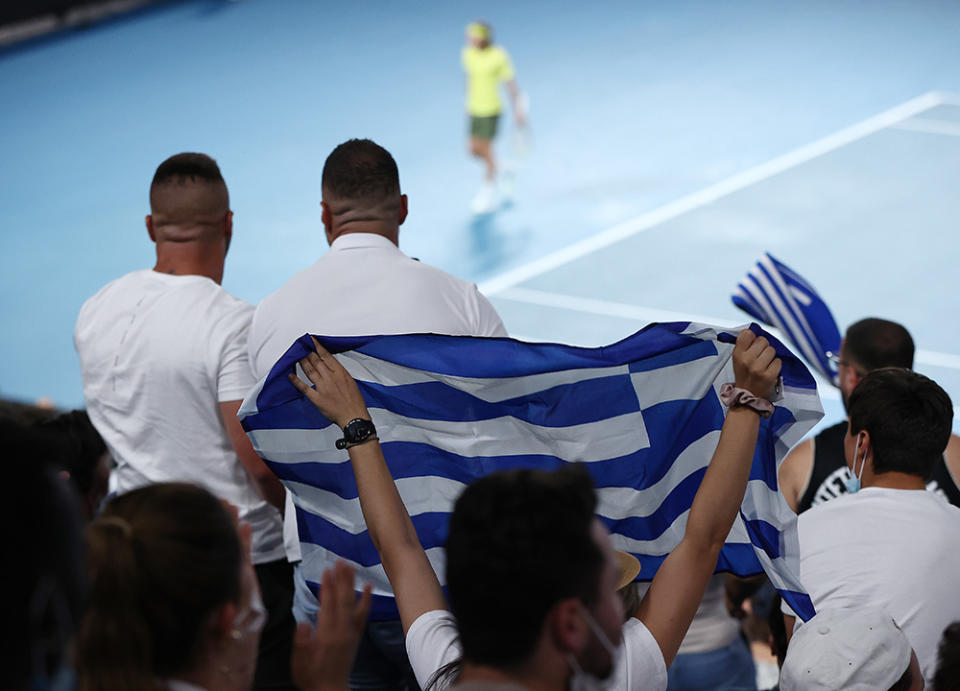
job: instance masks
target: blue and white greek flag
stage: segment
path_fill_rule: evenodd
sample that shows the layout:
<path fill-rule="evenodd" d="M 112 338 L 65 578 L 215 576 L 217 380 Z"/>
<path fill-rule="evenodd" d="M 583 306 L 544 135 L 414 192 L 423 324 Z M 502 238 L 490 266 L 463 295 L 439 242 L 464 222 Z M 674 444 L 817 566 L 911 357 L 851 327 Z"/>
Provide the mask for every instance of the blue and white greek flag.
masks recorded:
<path fill-rule="evenodd" d="M 830 357 L 839 354 L 841 336 L 834 317 L 813 286 L 794 271 L 767 252 L 738 286 L 731 298 L 735 305 L 760 322 L 779 329 L 805 359 L 810 364 L 831 383 L 838 385 L 837 367 Z"/>
<path fill-rule="evenodd" d="M 444 546 L 452 504 L 467 484 L 493 471 L 520 467 L 552 469 L 574 462 L 586 463 L 598 488 L 598 514 L 610 530 L 616 548 L 635 554 L 642 564 L 640 577 L 648 581 L 682 538 L 690 506 L 718 441 L 726 410 L 717 397 L 721 385 L 734 379 L 731 357 L 737 332 L 694 323 L 653 324 L 617 344 L 599 348 L 527 343 L 505 338 L 471 338 L 428 334 L 318 339 L 356 379 L 375 423 L 389 468 L 432 565 L 444 583 Z M 287 381 L 288 372 L 304 376 L 296 363 L 313 348 L 307 335 L 299 338 L 245 399 L 238 414 L 256 450 L 293 495 L 303 555 L 302 572 L 315 589 L 324 570 L 340 557 L 356 567 L 359 580 L 374 584 L 374 616 L 397 616 L 390 586 L 365 527 L 347 451 L 334 448 L 341 432 Z M 813 377 L 798 358 L 771 337 L 783 362 L 784 397 L 769 420 L 762 421 L 750 478 L 739 515 L 722 550 L 716 569 L 746 576 L 765 571 L 791 607 L 805 620 L 814 613 L 812 603 L 800 585 L 796 518 L 778 491 L 777 466 L 786 453 L 823 416 Z"/>

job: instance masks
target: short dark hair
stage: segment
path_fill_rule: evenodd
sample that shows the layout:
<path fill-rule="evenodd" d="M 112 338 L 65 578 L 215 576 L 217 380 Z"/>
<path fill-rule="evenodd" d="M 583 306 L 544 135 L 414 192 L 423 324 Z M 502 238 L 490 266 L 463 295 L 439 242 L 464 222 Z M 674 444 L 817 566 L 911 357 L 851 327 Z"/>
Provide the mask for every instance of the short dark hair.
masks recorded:
<path fill-rule="evenodd" d="M 864 429 L 869 432 L 873 449 L 873 467 L 876 474 L 894 471 L 929 478 L 936 463 L 943 454 L 951 434 L 953 411 L 951 399 L 942 388 L 929 378 L 904 368 L 883 368 L 869 373 L 858 384 L 850 395 L 848 405 L 851 433 L 857 434 Z"/>
<path fill-rule="evenodd" d="M 160 203 L 160 199 L 163 195 L 159 194 L 160 189 L 167 190 L 170 186 L 203 183 L 215 185 L 220 188 L 215 196 L 216 204 L 225 204 L 229 207 L 229 197 L 225 181 L 215 160 L 206 154 L 189 152 L 173 155 L 160 164 L 155 173 L 150 186 L 150 200 L 151 208 L 155 209 Z"/>
<path fill-rule="evenodd" d="M 215 160 L 206 154 L 186 152 L 171 156 L 159 165 L 151 182 L 151 187 L 172 182 L 178 183 L 204 181 L 209 182 L 224 182 L 221 172 Z"/>
<path fill-rule="evenodd" d="M 879 318 L 865 318 L 851 325 L 846 332 L 843 345 L 845 355 L 867 372 L 886 367 L 894 367 L 912 369 L 915 349 L 913 340 L 906 328 L 897 323 Z"/>
<path fill-rule="evenodd" d="M 352 139 L 337 146 L 326 159 L 322 175 L 322 187 L 324 192 L 340 199 L 360 199 L 376 201 L 399 195 L 400 189 L 398 169 L 395 160 L 387 150 L 368 139 Z"/>
<path fill-rule="evenodd" d="M 933 681 L 933 688 L 937 691 L 944 689 L 956 689 L 958 680 L 960 680 L 960 620 L 949 625 L 945 630 L 938 647 L 938 662 Z"/>
<path fill-rule="evenodd" d="M 76 642 L 80 688 L 151 688 L 156 678 L 172 678 L 190 669 L 197 662 L 208 617 L 221 605 L 239 600 L 242 550 L 235 522 L 219 500 L 205 489 L 185 483 L 160 483 L 139 488 L 114 498 L 99 518 L 88 528 L 90 599 Z"/>
<path fill-rule="evenodd" d="M 579 463 L 551 472 L 524 469 L 494 473 L 471 484 L 457 500 L 451 518 L 446 552 L 447 560 L 446 574 L 452 612 L 458 621 L 464 661 L 507 668 L 527 660 L 534 651 L 549 608 L 565 598 L 580 598 L 587 606 L 597 600 L 604 557 L 591 532 L 596 504 L 592 478 Z"/>

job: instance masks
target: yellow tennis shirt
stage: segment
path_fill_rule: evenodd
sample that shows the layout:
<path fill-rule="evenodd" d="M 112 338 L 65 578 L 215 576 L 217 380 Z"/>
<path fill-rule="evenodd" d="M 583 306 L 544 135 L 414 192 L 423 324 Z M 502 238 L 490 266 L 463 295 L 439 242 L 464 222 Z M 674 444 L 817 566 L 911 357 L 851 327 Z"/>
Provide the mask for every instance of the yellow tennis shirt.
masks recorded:
<path fill-rule="evenodd" d="M 462 53 L 462 63 L 468 79 L 467 90 L 467 112 L 474 117 L 487 117 L 499 114 L 501 110 L 501 102 L 499 94 L 499 83 L 514 79 L 514 70 L 509 56 L 505 50 L 498 46 L 492 46 L 482 49 L 472 46 L 466 46 Z"/>

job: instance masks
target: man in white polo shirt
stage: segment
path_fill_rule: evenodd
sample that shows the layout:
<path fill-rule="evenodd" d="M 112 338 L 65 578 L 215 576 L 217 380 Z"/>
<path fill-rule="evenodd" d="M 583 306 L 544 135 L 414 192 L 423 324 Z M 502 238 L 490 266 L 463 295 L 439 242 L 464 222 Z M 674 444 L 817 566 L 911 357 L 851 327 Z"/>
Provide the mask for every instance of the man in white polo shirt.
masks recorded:
<path fill-rule="evenodd" d="M 89 415 L 118 463 L 111 479 L 112 490 L 121 494 L 150 483 L 176 481 L 196 483 L 237 507 L 240 519 L 252 525 L 252 558 L 270 616 L 263 633 L 255 689 L 291 689 L 289 664 L 293 625 L 290 609 L 292 598 L 292 570 L 284 555 L 280 509 L 284 506 L 284 488 L 254 452 L 235 415 L 242 400 L 254 382 L 247 357 L 246 340 L 253 306 L 227 293 L 220 285 L 232 232 L 232 216 L 227 189 L 215 160 L 203 154 L 186 153 L 173 156 L 159 165 L 150 188 L 151 214 L 145 218 L 148 232 L 157 249 L 155 268 L 135 271 L 109 283 L 83 305 L 75 328 L 75 344 L 81 364 L 84 394 Z"/>
<path fill-rule="evenodd" d="M 391 154 L 370 140 L 351 140 L 337 147 L 326 160 L 322 178 L 322 220 L 331 250 L 310 267 L 297 274 L 257 306 L 248 342 L 251 362 L 258 377 L 262 377 L 295 340 L 307 332 L 329 336 L 383 335 L 402 333 L 436 333 L 450 335 L 507 336 L 499 315 L 474 285 L 407 256 L 398 248 L 399 228 L 407 218 L 408 202 L 406 194 L 401 194 L 397 166 Z"/>
<path fill-rule="evenodd" d="M 405 333 L 435 333 L 451 335 L 506 336 L 506 330 L 492 305 L 474 285 L 406 256 L 398 247 L 399 228 L 407 216 L 407 196 L 401 193 L 397 166 L 391 154 L 370 140 L 351 140 L 336 147 L 325 162 L 322 178 L 322 218 L 330 251 L 260 303 L 254 315 L 248 341 L 250 358 L 257 379 L 264 376 L 295 340 L 306 332 L 327 336 L 383 335 Z M 352 688 L 402 688 L 413 679 L 407 665 L 399 621 L 372 623 L 363 639 L 351 681 Z M 316 598 L 298 576 L 295 611 L 299 620 L 315 622 Z M 288 504 L 285 526 L 288 538 L 296 535 L 295 512 Z"/>
<path fill-rule="evenodd" d="M 949 396 L 934 381 L 906 369 L 886 368 L 867 373 L 848 398 L 849 425 L 844 442 L 848 465 L 852 473 L 847 494 L 814 507 L 799 515 L 800 578 L 818 611 L 830 608 L 867 607 L 886 611 L 902 629 L 916 653 L 924 677 L 930 685 L 935 670 L 937 645 L 947 625 L 960 618 L 960 600 L 957 596 L 956 574 L 960 571 L 960 510 L 926 487 L 926 482 L 950 439 L 953 410 Z M 782 604 L 788 634 L 795 624 L 792 610 Z"/>

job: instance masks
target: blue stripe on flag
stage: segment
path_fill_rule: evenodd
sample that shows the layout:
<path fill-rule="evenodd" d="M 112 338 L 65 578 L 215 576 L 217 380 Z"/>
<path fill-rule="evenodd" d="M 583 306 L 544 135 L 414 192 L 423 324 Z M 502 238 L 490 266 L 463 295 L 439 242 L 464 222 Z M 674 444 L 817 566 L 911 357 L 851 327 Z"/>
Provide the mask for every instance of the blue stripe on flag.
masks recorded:
<path fill-rule="evenodd" d="M 744 519 L 744 523 L 753 544 L 763 549 L 766 554 L 772 559 L 776 559 L 781 556 L 780 533 L 777 527 L 766 521 L 757 519 L 753 520 Z"/>
<path fill-rule="evenodd" d="M 301 541 L 323 546 L 343 558 L 367 567 L 379 564 L 380 559 L 366 529 L 356 535 L 317 515 L 295 506 L 298 527 Z M 411 517 L 414 526 L 425 550 L 435 547 L 441 547 L 445 544 L 448 532 L 449 513 L 421 513 Z"/>
<path fill-rule="evenodd" d="M 802 592 L 778 589 L 778 591 L 783 599 L 791 608 L 803 621 L 807 621 L 815 615 L 815 611 L 813 603 L 808 594 Z"/>
<path fill-rule="evenodd" d="M 625 518 L 614 521 L 607 518 L 603 521 L 611 532 L 637 540 L 653 540 L 661 536 L 663 532 L 671 526 L 681 514 L 688 510 L 705 474 L 705 469 L 700 469 L 683 479 L 662 501 L 657 510 L 647 515 Z"/>
<path fill-rule="evenodd" d="M 563 427 L 583 424 L 638 411 L 639 407 L 631 380 L 625 373 L 562 385 L 539 391 L 534 394 L 491 403 L 438 381 L 395 386 L 386 386 L 374 383 L 359 382 L 360 389 L 369 408 L 381 408 L 411 418 L 464 422 L 493 419 L 507 415 L 537 425 L 549 427 Z"/>
<path fill-rule="evenodd" d="M 698 341 L 684 348 L 659 354 L 628 363 L 630 373 L 651 371 L 657 369 L 692 362 L 699 359 L 717 356 L 716 346 L 711 342 L 707 341 Z"/>

